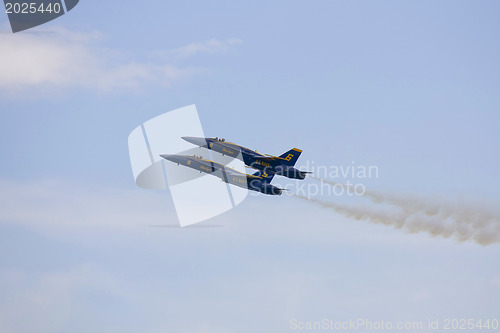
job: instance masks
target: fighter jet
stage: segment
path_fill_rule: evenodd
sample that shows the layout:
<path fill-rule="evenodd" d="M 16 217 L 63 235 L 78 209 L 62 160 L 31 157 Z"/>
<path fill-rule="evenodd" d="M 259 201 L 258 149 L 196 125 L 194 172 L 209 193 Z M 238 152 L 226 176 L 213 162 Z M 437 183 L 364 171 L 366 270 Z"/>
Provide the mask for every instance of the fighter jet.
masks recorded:
<path fill-rule="evenodd" d="M 294 179 L 304 179 L 309 172 L 296 169 L 294 166 L 300 155 L 302 150 L 295 148 L 292 149 L 279 156 L 274 156 L 265 154 L 261 154 L 248 148 L 226 141 L 222 138 L 216 138 L 182 137 L 182 139 L 200 147 L 210 149 L 220 153 L 226 155 L 242 160 L 246 165 L 252 168 L 263 171 L 266 173 L 279 175 Z"/>
<path fill-rule="evenodd" d="M 251 175 L 240 172 L 216 162 L 210 160 L 204 159 L 200 156 L 192 155 L 193 156 L 183 155 L 170 155 L 162 154 L 161 157 L 169 161 L 186 166 L 195 170 L 215 176 L 227 183 L 251 190 L 263 193 L 269 195 L 281 195 L 284 190 L 270 184 L 275 174 L 268 174 L 259 170 L 255 174 Z"/>

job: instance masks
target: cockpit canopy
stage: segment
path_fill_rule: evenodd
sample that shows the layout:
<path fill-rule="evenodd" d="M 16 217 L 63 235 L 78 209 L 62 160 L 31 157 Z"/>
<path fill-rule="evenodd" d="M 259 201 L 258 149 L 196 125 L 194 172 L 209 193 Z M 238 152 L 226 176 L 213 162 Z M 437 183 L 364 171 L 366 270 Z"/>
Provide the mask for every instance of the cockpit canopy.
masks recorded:
<path fill-rule="evenodd" d="M 223 142 L 225 142 L 225 140 L 226 139 L 222 138 L 215 137 L 215 140 Z"/>

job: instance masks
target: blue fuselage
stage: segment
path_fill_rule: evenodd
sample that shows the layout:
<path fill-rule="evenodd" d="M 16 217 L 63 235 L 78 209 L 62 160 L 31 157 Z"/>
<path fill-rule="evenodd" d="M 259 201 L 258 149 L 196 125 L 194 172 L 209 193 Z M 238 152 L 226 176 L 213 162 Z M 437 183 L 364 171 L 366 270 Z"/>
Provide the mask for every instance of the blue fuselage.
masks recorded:
<path fill-rule="evenodd" d="M 212 138 L 183 137 L 184 140 L 201 147 L 210 149 L 224 155 L 236 158 L 244 162 L 249 167 L 266 172 L 284 176 L 289 178 L 298 179 L 305 179 L 306 173 L 294 168 L 293 165 L 287 165 L 291 154 L 285 157 L 281 157 L 269 156 L 261 154 L 256 151 L 247 148 L 230 142 L 223 141 L 220 139 Z M 300 155 L 300 150 L 295 149 Z"/>
<path fill-rule="evenodd" d="M 181 155 L 160 155 L 165 159 L 180 165 L 186 166 L 195 170 L 215 176 L 227 183 L 244 188 L 270 195 L 282 195 L 282 190 L 277 187 L 270 184 L 261 177 L 245 174 L 225 166 L 216 162 L 191 156 Z"/>

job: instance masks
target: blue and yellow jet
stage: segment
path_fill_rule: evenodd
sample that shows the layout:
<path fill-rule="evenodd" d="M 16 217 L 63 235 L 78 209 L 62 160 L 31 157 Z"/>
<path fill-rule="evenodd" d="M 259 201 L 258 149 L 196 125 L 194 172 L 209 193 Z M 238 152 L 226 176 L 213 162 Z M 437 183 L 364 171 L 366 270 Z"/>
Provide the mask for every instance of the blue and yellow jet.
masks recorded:
<path fill-rule="evenodd" d="M 219 163 L 194 155 L 190 156 L 186 155 L 170 155 L 162 154 L 161 157 L 169 161 L 186 166 L 195 170 L 215 176 L 227 183 L 235 185 L 240 187 L 270 195 L 281 195 L 284 190 L 270 184 L 275 174 L 268 174 L 263 171 L 258 171 L 252 175 L 246 174 L 227 167 Z"/>
<path fill-rule="evenodd" d="M 294 179 L 304 179 L 309 172 L 296 169 L 294 166 L 298 159 L 302 151 L 302 150 L 295 148 L 292 149 L 279 156 L 274 156 L 265 154 L 261 154 L 256 151 L 250 149 L 230 142 L 225 141 L 225 139 L 214 137 L 216 138 L 182 137 L 182 139 L 200 147 L 210 149 L 225 155 L 233 157 L 241 160 L 248 166 L 266 173 L 279 175 Z"/>

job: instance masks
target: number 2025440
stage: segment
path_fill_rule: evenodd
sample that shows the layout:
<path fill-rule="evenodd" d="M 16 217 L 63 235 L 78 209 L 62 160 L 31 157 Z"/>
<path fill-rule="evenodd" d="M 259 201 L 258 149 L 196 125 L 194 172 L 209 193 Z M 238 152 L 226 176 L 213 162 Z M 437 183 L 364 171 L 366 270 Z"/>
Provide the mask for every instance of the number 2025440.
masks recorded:
<path fill-rule="evenodd" d="M 41 4 L 33 3 L 10 3 L 6 2 L 5 5 L 7 14 L 20 14 L 53 13 L 60 13 L 62 9 L 60 3 L 50 3 L 46 4 L 42 3 Z"/>

